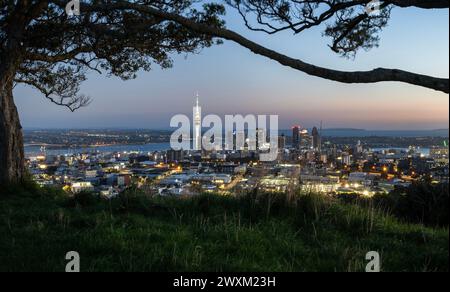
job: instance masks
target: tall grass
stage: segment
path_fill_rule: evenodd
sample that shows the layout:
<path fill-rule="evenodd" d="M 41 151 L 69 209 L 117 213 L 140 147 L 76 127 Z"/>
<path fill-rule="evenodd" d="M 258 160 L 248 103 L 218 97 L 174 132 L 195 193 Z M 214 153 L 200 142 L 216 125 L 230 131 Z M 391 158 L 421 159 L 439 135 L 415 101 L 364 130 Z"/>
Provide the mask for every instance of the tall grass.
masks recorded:
<path fill-rule="evenodd" d="M 81 194 L 70 198 L 58 192 L 29 186 L 4 188 L 0 190 L 0 271 L 63 271 L 65 266 L 64 256 L 69 251 L 75 250 L 81 254 L 83 271 L 364 271 L 366 252 L 379 251 L 382 255 L 384 271 L 448 271 L 448 229 L 434 229 L 418 225 L 404 224 L 374 207 L 343 204 L 331 198 L 313 194 L 266 194 L 252 193 L 235 197 L 208 195 L 186 198 L 158 197 L 148 197 L 136 191 L 130 191 L 111 201 L 105 201 L 88 194 Z"/>

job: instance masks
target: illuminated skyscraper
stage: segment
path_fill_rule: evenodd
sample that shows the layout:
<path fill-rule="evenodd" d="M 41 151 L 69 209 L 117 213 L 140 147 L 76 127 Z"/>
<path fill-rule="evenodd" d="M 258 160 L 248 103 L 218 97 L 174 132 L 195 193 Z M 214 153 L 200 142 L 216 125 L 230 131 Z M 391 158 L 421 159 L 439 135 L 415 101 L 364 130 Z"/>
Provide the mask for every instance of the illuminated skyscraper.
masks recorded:
<path fill-rule="evenodd" d="M 265 129 L 261 129 L 257 128 L 256 131 L 256 150 L 260 150 L 265 148 L 265 145 L 267 141 L 266 136 L 266 131 Z"/>
<path fill-rule="evenodd" d="M 310 147 L 311 143 L 311 137 L 308 130 L 306 129 L 302 129 L 300 132 L 300 143 L 301 147 L 308 148 Z"/>
<path fill-rule="evenodd" d="M 201 125 L 202 121 L 202 117 L 201 108 L 199 105 L 199 96 L 197 93 L 196 103 L 196 107 L 195 105 L 193 113 L 194 119 L 194 140 L 193 138 L 194 146 L 194 150 L 199 151 L 203 150 L 202 149 L 202 141 L 201 137 L 202 135 L 201 131 L 202 127 Z"/>
<path fill-rule="evenodd" d="M 320 151 L 321 149 L 321 139 L 319 131 L 317 127 L 314 127 L 312 131 L 313 149 L 316 151 Z"/>

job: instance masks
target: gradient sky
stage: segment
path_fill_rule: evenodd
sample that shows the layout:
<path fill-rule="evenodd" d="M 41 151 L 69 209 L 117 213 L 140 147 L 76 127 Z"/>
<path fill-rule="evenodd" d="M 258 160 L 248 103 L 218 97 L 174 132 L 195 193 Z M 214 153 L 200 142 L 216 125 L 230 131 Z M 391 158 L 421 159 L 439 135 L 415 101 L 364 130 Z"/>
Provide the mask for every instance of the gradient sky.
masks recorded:
<path fill-rule="evenodd" d="M 38 92 L 28 87 L 19 86 L 15 90 L 16 100 L 24 128 L 109 128 L 113 127 L 130 128 L 169 128 L 170 118 L 175 114 L 181 113 L 192 114 L 195 92 L 199 92 L 204 114 L 279 114 L 280 126 L 286 128 L 293 124 L 301 124 L 307 127 L 319 124 L 322 119 L 325 128 L 346 127 L 379 130 L 412 130 L 449 128 L 449 95 L 415 86 L 392 82 L 375 84 L 349 85 L 309 76 L 299 71 L 284 67 L 273 61 L 257 55 L 231 42 L 225 44 L 204 50 L 198 55 L 174 56 L 174 69 L 162 70 L 156 67 L 150 72 L 142 72 L 136 80 L 124 82 L 118 79 L 92 73 L 82 87 L 82 92 L 95 99 L 90 106 L 74 113 L 50 103 Z M 295 37 L 289 32 L 273 36 L 248 31 L 243 27 L 242 22 L 232 11 L 228 11 L 227 26 L 264 45 L 305 61 L 335 69 L 350 70 L 366 70 L 378 67 L 396 68 L 441 77 L 449 77 L 449 10 L 421 10 L 396 8 L 393 12 L 389 26 L 382 32 L 380 47 L 367 52 L 360 52 L 354 60 L 343 59 L 332 52 L 327 46 L 329 39 L 321 37 L 322 29 L 313 29 Z"/>

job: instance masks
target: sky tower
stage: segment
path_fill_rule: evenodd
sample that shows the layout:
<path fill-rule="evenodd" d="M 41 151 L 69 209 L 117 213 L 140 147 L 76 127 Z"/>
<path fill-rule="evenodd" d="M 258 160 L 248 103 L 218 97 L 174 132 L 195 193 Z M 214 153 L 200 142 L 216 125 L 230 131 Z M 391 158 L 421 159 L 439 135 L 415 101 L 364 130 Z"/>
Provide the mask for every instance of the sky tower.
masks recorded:
<path fill-rule="evenodd" d="M 194 146 L 194 150 L 199 151 L 203 150 L 202 149 L 201 130 L 202 116 L 201 112 L 201 108 L 199 105 L 199 94 L 197 94 L 196 99 L 196 106 L 194 106 L 193 114 L 194 118 L 194 140 L 193 138 Z"/>

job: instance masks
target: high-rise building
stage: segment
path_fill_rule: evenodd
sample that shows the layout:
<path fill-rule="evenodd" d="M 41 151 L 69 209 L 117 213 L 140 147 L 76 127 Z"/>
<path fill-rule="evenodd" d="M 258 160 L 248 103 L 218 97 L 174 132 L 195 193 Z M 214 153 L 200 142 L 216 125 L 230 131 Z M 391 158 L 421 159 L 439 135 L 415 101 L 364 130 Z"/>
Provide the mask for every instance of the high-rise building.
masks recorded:
<path fill-rule="evenodd" d="M 240 131 L 236 133 L 236 142 L 235 149 L 238 151 L 242 151 L 246 149 L 246 145 L 248 145 L 246 139 L 246 135 L 245 131 Z"/>
<path fill-rule="evenodd" d="M 353 162 L 353 156 L 348 153 L 344 152 L 342 155 L 342 163 L 345 165 L 351 165 Z"/>
<path fill-rule="evenodd" d="M 278 148 L 283 151 L 284 151 L 284 150 L 286 146 L 286 138 L 284 134 L 283 133 L 280 137 L 279 135 L 278 142 Z"/>
<path fill-rule="evenodd" d="M 258 128 L 256 130 L 256 150 L 261 150 L 266 148 L 267 146 L 267 134 L 266 129 L 262 129 Z"/>
<path fill-rule="evenodd" d="M 184 161 L 184 151 L 182 150 L 168 150 L 166 154 L 167 154 L 167 161 L 168 163 L 181 162 L 183 159 Z"/>
<path fill-rule="evenodd" d="M 360 140 L 357 143 L 356 148 L 355 146 L 355 151 L 358 155 L 359 154 L 363 153 L 364 149 L 364 148 Z"/>
<path fill-rule="evenodd" d="M 194 108 L 194 114 L 193 112 L 194 118 L 194 140 L 193 138 L 194 144 L 194 150 L 199 151 L 203 150 L 202 149 L 202 143 L 201 134 L 202 136 L 201 129 L 202 117 L 201 108 L 199 105 L 199 96 L 197 93 L 196 105 Z"/>
<path fill-rule="evenodd" d="M 312 131 L 312 137 L 313 145 L 312 145 L 314 150 L 316 151 L 320 151 L 321 149 L 321 139 L 319 131 L 317 127 L 314 127 Z"/>
<path fill-rule="evenodd" d="M 292 129 L 292 147 L 299 150 L 301 141 L 300 136 L 300 126 L 293 126 Z"/>
<path fill-rule="evenodd" d="M 301 129 L 300 132 L 300 143 L 301 147 L 308 148 L 310 148 L 312 142 L 311 141 L 311 137 L 308 130 L 306 129 Z"/>

